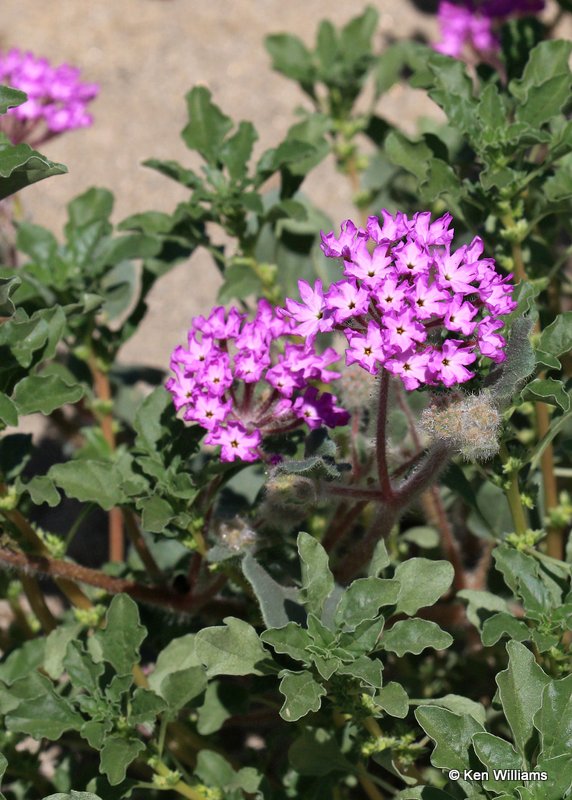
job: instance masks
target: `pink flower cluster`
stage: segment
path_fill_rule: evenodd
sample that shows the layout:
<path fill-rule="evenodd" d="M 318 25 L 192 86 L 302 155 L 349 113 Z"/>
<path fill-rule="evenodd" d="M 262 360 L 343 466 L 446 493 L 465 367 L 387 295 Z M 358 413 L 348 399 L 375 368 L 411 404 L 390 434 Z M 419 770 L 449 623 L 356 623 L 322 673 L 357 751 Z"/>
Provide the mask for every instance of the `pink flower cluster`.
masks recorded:
<path fill-rule="evenodd" d="M 24 141 L 35 146 L 49 138 L 68 130 L 91 125 L 92 117 L 86 112 L 87 104 L 98 95 L 99 85 L 80 82 L 80 70 L 65 63 L 55 68 L 44 58 L 37 58 L 31 53 L 12 48 L 8 53 L 0 53 L 0 82 L 25 92 L 29 99 L 20 106 L 10 109 L 7 116 L 3 117 L 0 124 L 2 130 L 15 145 Z"/>
<path fill-rule="evenodd" d="M 515 14 L 536 13 L 544 8 L 544 0 L 484 0 L 484 2 L 466 2 L 454 3 L 447 0 L 441 0 L 438 9 L 438 19 L 442 40 L 434 47 L 438 52 L 460 59 L 467 45 L 479 54 L 497 53 L 500 47 L 499 40 L 494 30 L 494 21 Z"/>
<path fill-rule="evenodd" d="M 475 375 L 467 367 L 483 355 L 497 363 L 504 360 L 505 339 L 497 332 L 504 326 L 500 316 L 513 310 L 511 276 L 500 277 L 491 258 L 481 258 L 484 243 L 477 237 L 469 244 L 452 251 L 451 215 L 447 214 L 431 223 L 429 212 L 417 213 L 410 219 L 399 211 L 394 217 L 383 209 L 381 221 L 376 215 L 368 218 L 367 229 L 358 228 L 350 219 L 342 223 L 340 236 L 322 234 L 322 249 L 326 257 L 343 260 L 345 278 L 332 284 L 324 293 L 321 281 L 315 281 L 314 289 L 304 281 L 298 281 L 302 303 L 288 299 L 283 313 L 295 323 L 294 331 L 311 343 L 319 332 L 343 331 L 347 339 L 346 364 L 356 363 L 374 375 L 382 368 L 400 377 L 406 389 L 412 390 L 422 385 L 449 387 L 469 380 Z"/>
<path fill-rule="evenodd" d="M 334 396 L 311 385 L 311 381 L 328 382 L 341 376 L 327 368 L 340 357 L 332 347 L 319 354 L 310 343 L 297 343 L 292 340 L 292 322 L 282 316 L 265 300 L 260 300 L 253 321 L 233 307 L 227 313 L 223 307 L 214 308 L 207 319 L 201 316 L 193 318 L 187 347 L 178 346 L 172 354 L 171 368 L 174 375 L 165 384 L 172 394 L 177 410 L 184 410 L 184 420 L 198 423 L 209 431 L 205 444 L 221 445 L 221 461 L 255 461 L 262 457 L 260 446 L 264 435 L 285 433 L 305 423 L 312 429 L 325 424 L 330 427 L 346 425 L 350 415 L 337 405 Z"/>

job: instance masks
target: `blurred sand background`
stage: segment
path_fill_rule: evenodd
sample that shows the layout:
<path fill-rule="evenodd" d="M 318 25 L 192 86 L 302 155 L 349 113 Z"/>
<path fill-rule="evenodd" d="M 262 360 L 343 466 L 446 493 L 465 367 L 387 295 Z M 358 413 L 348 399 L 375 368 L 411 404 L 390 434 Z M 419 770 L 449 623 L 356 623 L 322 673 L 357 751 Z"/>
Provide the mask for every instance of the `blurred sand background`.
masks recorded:
<path fill-rule="evenodd" d="M 140 165 L 147 158 L 175 159 L 190 166 L 199 165 L 178 135 L 186 122 L 185 93 L 196 84 L 206 85 L 222 110 L 236 120 L 253 120 L 260 135 L 254 156 L 279 142 L 296 119 L 293 110 L 306 99 L 292 82 L 272 71 L 263 38 L 270 33 L 291 32 L 312 45 L 319 20 L 327 18 L 340 25 L 362 12 L 368 3 L 361 0 L 217 0 L 71 0 L 3 0 L 0 48 L 17 47 L 48 58 L 55 65 L 66 62 L 81 68 L 83 80 L 100 83 L 100 97 L 91 105 L 94 126 L 66 134 L 40 147 L 49 158 L 67 164 L 70 174 L 52 178 L 26 189 L 22 196 L 27 217 L 61 235 L 68 201 L 94 184 L 111 189 L 116 197 L 114 221 L 140 211 L 157 210 L 171 211 L 188 193 L 175 183 Z M 215 301 L 219 278 L 209 256 L 197 251 L 189 262 L 180 264 L 154 288 L 147 320 L 121 353 L 122 360 L 166 368 L 172 347 L 183 340 L 192 315 L 204 312 Z M 389 35 L 400 38 L 421 33 L 434 41 L 437 31 L 434 17 L 421 13 L 409 0 L 378 0 L 372 3 L 380 12 L 380 26 L 375 35 L 377 48 Z M 303 186 L 308 195 L 335 219 L 344 219 L 352 213 L 350 188 L 328 159 Z M 440 113 L 422 93 L 396 86 L 380 102 L 379 113 L 413 132 L 416 118 Z"/>

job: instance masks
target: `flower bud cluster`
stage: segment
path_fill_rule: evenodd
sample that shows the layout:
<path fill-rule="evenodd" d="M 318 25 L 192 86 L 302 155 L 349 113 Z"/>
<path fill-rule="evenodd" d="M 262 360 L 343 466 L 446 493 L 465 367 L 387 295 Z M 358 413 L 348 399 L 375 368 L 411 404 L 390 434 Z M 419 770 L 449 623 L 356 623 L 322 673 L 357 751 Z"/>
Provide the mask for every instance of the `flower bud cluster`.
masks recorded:
<path fill-rule="evenodd" d="M 66 131 L 92 125 L 92 117 L 86 112 L 87 104 L 97 96 L 99 89 L 97 84 L 80 82 L 80 70 L 65 63 L 55 68 L 44 58 L 37 58 L 31 53 L 14 48 L 6 53 L 0 53 L 0 82 L 9 85 L 26 93 L 29 99 L 20 106 L 10 109 L 7 115 L 0 121 L 0 127 L 14 145 L 25 141 L 33 145 Z"/>
<path fill-rule="evenodd" d="M 505 340 L 498 332 L 504 324 L 499 317 L 513 310 L 511 276 L 500 277 L 491 258 L 481 258 L 484 243 L 477 237 L 469 244 L 452 251 L 451 215 L 447 214 L 431 223 L 429 212 L 416 213 L 411 219 L 399 211 L 394 217 L 383 209 L 382 220 L 374 216 L 369 217 L 366 229 L 359 228 L 350 220 L 343 222 L 338 238 L 332 233 L 322 234 L 322 250 L 327 257 L 342 260 L 345 277 L 324 291 L 321 281 L 316 281 L 313 289 L 306 281 L 298 281 L 302 303 L 289 299 L 281 313 L 294 323 L 293 332 L 305 336 L 310 344 L 319 332 L 343 331 L 347 339 L 346 364 L 356 363 L 372 374 L 377 374 L 382 367 L 400 378 L 406 389 L 413 390 L 421 385 L 450 387 L 469 380 L 476 374 L 467 368 L 482 355 L 500 364 L 504 359 Z"/>
<path fill-rule="evenodd" d="M 502 418 L 489 392 L 484 391 L 477 395 L 467 396 L 453 402 L 445 407 L 430 406 L 423 411 L 421 418 L 421 426 L 425 433 L 434 441 L 444 441 L 460 451 L 469 460 L 486 460 L 492 457 L 499 449 L 498 439 Z"/>
<path fill-rule="evenodd" d="M 336 405 L 336 399 L 332 394 L 319 391 L 311 382 L 328 382 L 341 376 L 327 368 L 340 357 L 332 347 L 319 354 L 309 342 L 297 343 L 292 336 L 294 326 L 289 319 L 277 314 L 275 309 L 264 299 L 259 301 L 256 315 L 252 321 L 233 307 L 227 313 L 223 307 L 215 307 L 207 319 L 201 316 L 193 319 L 186 347 L 178 346 L 172 354 L 171 367 L 174 376 L 165 384 L 172 394 L 176 408 L 183 411 L 185 421 L 198 423 L 209 432 L 204 443 L 221 446 L 221 461 L 255 461 L 262 457 L 260 448 L 263 436 L 288 432 L 305 423 L 311 428 L 344 426 L 349 420 L 348 412 Z"/>

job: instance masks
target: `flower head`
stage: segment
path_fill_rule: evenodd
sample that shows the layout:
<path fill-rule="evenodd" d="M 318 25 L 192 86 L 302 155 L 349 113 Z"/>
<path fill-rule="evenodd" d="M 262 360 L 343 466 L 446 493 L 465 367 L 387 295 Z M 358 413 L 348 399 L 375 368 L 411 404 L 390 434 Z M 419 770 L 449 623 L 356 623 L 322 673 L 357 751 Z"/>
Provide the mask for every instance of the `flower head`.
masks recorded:
<path fill-rule="evenodd" d="M 332 347 L 318 354 L 309 341 L 299 344 L 291 340 L 292 320 L 283 313 L 279 313 L 265 300 L 260 300 L 255 318 L 251 320 L 234 308 L 227 312 L 220 307 L 213 309 L 209 316 L 195 318 L 188 336 L 188 347 L 175 347 L 171 360 L 172 377 L 166 383 L 177 410 L 181 410 L 186 421 L 198 423 L 209 432 L 204 443 L 220 447 L 221 461 L 255 461 L 262 457 L 261 447 L 264 435 L 285 432 L 306 423 L 311 429 L 323 425 L 334 427 L 346 424 L 350 415 L 336 404 L 336 398 L 312 385 L 311 381 L 327 382 L 339 378 L 339 374 L 329 368 L 340 356 Z M 290 304 L 300 326 L 309 322 L 298 306 L 310 311 L 324 302 L 320 284 L 313 289 L 300 281 L 307 304 Z"/>
<path fill-rule="evenodd" d="M 511 276 L 501 277 L 492 258 L 481 258 L 484 248 L 482 240 L 478 238 L 456 250 L 452 248 L 452 217 L 448 213 L 432 222 L 429 212 L 419 212 L 411 218 L 400 212 L 394 215 L 383 209 L 380 219 L 369 217 L 366 231 L 346 220 L 338 239 L 333 232 L 321 235 L 324 255 L 342 260 L 345 277 L 324 290 L 318 281 L 314 291 L 302 282 L 304 305 L 288 299 L 281 315 L 292 323 L 291 332 L 314 339 L 321 329 L 342 331 L 347 338 L 346 365 L 357 364 L 374 376 L 383 368 L 400 378 L 405 388 L 411 390 L 423 385 L 450 387 L 470 380 L 476 373 L 468 368 L 483 356 L 497 363 L 503 360 L 505 340 L 497 331 L 504 326 L 500 316 L 513 310 Z"/>
<path fill-rule="evenodd" d="M 87 111 L 87 105 L 98 95 L 99 85 L 80 82 L 80 70 L 65 63 L 55 68 L 44 58 L 37 58 L 31 53 L 14 48 L 6 53 L 0 53 L 0 81 L 26 93 L 29 97 L 25 103 L 9 110 L 0 123 L 0 128 L 14 144 L 25 142 L 34 146 L 65 131 L 92 125 L 92 117 Z"/>

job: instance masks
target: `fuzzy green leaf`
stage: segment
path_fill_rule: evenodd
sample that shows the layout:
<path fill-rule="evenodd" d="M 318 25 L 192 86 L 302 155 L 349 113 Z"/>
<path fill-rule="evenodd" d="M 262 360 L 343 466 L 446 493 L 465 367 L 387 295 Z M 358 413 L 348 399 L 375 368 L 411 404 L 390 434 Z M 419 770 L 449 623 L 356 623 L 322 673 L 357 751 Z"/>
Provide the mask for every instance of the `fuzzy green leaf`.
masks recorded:
<path fill-rule="evenodd" d="M 543 689 L 550 682 L 549 678 L 535 661 L 532 653 L 521 643 L 510 640 L 507 644 L 507 651 L 509 655 L 509 663 L 508 668 L 497 675 L 496 680 L 499 690 L 500 699 L 508 722 L 512 731 L 517 749 L 523 758 L 527 759 L 527 747 L 530 741 L 534 730 L 533 721 L 534 716 L 541 706 Z"/>
<path fill-rule="evenodd" d="M 543 402 L 560 407 L 565 412 L 569 411 L 572 404 L 572 400 L 571 396 L 566 390 L 563 382 L 552 378 L 534 379 L 522 392 L 522 400 L 533 400 Z"/>
<path fill-rule="evenodd" d="M 199 152 L 206 161 L 215 164 L 219 157 L 219 152 L 226 135 L 232 129 L 232 121 L 211 100 L 211 93 L 207 88 L 198 86 L 194 88 L 187 94 L 186 98 L 189 118 L 189 122 L 182 131 L 182 136 L 188 148 Z"/>
<path fill-rule="evenodd" d="M 400 583 L 396 612 L 412 615 L 420 608 L 433 605 L 450 587 L 454 576 L 454 570 L 449 562 L 432 560 L 421 558 L 412 558 L 398 565 L 393 578 Z"/>
<path fill-rule="evenodd" d="M 79 384 L 69 385 L 59 377 L 55 375 L 44 376 L 40 374 L 27 376 L 17 383 L 14 390 L 13 399 L 20 414 L 25 415 L 38 412 L 48 415 L 57 408 L 69 403 L 77 403 L 85 394 L 85 388 Z"/>
<path fill-rule="evenodd" d="M 541 743 L 541 753 L 544 758 L 550 758 L 572 752 L 572 674 L 560 680 L 553 680 L 544 687 L 541 706 L 534 717 L 534 725 L 540 733 Z"/>
<path fill-rule="evenodd" d="M 491 646 L 495 644 L 505 635 L 514 640 L 521 642 L 530 638 L 531 631 L 523 620 L 518 620 L 508 612 L 500 612 L 490 617 L 484 621 L 482 628 L 482 641 L 485 646 Z"/>
<path fill-rule="evenodd" d="M 101 770 L 106 776 L 111 786 L 119 785 L 125 778 L 127 768 L 137 757 L 141 751 L 145 749 L 145 743 L 137 739 L 127 739 L 120 735 L 112 735 L 107 738 L 100 753 L 100 766 Z"/>
<path fill-rule="evenodd" d="M 334 579 L 329 567 L 329 559 L 327 553 L 318 541 L 307 533 L 301 532 L 298 536 L 297 543 L 301 566 L 302 580 L 301 595 L 308 610 L 320 617 L 323 609 L 324 603 L 334 588 Z"/>
<path fill-rule="evenodd" d="M 483 731 L 483 727 L 470 715 L 461 716 L 446 709 L 435 706 L 416 709 L 415 716 L 419 724 L 430 738 L 434 741 L 436 746 L 431 756 L 431 763 L 438 768 L 465 770 L 470 768 L 469 753 L 472 738 L 474 734 Z"/>
<path fill-rule="evenodd" d="M 249 552 L 241 561 L 242 572 L 255 592 L 265 625 L 269 628 L 282 628 L 291 620 L 303 621 L 305 614 L 304 609 L 298 604 L 299 591 L 293 587 L 284 587 L 277 583 Z"/>
<path fill-rule="evenodd" d="M 385 632 L 381 641 L 382 646 L 386 651 L 395 653 L 400 657 L 407 653 L 413 653 L 417 655 L 427 648 L 432 648 L 438 650 L 445 649 L 453 643 L 453 639 L 450 634 L 444 631 L 434 622 L 417 618 L 415 619 L 408 619 L 396 622 L 391 629 Z"/>
<path fill-rule="evenodd" d="M 305 671 L 296 673 L 287 671 L 280 675 L 283 675 L 279 688 L 285 698 L 285 702 L 280 710 L 281 717 L 289 722 L 294 722 L 311 712 L 315 712 L 319 710 L 321 703 L 321 698 L 327 694 L 326 689 L 313 678 L 311 672 Z"/>
<path fill-rule="evenodd" d="M 55 465 L 49 470 L 48 477 L 69 497 L 85 502 L 92 502 L 98 504 L 102 509 L 108 510 L 126 501 L 127 499 L 121 488 L 122 476 L 118 467 L 113 463 L 104 461 L 76 459 L 77 460 Z"/>
<path fill-rule="evenodd" d="M 223 621 L 226 625 L 204 628 L 198 633 L 195 640 L 196 650 L 196 655 L 207 668 L 207 674 L 209 678 L 218 675 L 234 675 L 261 674 L 260 665 L 270 657 L 263 647 L 254 628 L 242 620 L 232 617 L 226 617 Z"/>
<path fill-rule="evenodd" d="M 375 696 L 375 701 L 385 712 L 391 716 L 402 719 L 406 717 L 409 709 L 409 699 L 405 690 L 401 684 L 392 681 L 386 684 Z"/>
<path fill-rule="evenodd" d="M 483 788 L 496 792 L 505 791 L 510 792 L 523 783 L 518 781 L 495 779 L 492 770 L 519 770 L 526 769 L 526 763 L 523 763 L 522 759 L 510 743 L 487 732 L 481 732 L 474 735 L 472 742 L 477 756 L 490 774 L 490 778 L 482 782 Z"/>
<path fill-rule="evenodd" d="M 335 614 L 335 625 L 347 631 L 354 630 L 360 623 L 377 617 L 380 607 L 396 604 L 401 588 L 400 583 L 395 580 L 372 577 L 355 580 L 344 593 L 340 599 Z"/>
<path fill-rule="evenodd" d="M 130 674 L 134 664 L 138 663 L 139 647 L 145 638 L 147 631 L 140 621 L 137 604 L 126 594 L 119 594 L 114 597 L 107 612 L 105 628 L 101 631 L 97 631 L 95 635 L 100 646 L 102 658 L 111 664 L 119 675 L 125 675 Z"/>

